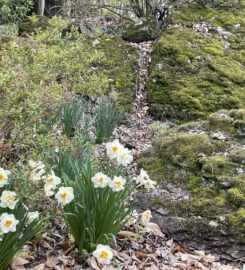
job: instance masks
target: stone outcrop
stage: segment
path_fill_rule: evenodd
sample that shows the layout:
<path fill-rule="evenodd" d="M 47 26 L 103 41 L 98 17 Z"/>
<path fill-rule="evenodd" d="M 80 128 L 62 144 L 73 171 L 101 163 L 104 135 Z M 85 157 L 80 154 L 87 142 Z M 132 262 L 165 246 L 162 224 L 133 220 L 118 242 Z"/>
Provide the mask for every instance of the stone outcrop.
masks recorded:
<path fill-rule="evenodd" d="M 167 30 L 162 33 L 161 38 L 157 41 L 152 54 L 152 62 L 149 69 L 148 92 L 148 96 L 150 111 L 152 115 L 160 119 L 165 118 L 181 123 L 192 120 L 201 119 L 205 119 L 210 113 L 220 109 L 226 109 L 241 108 L 245 106 L 245 57 L 244 53 L 245 47 L 245 12 L 244 1 L 241 6 L 237 5 L 231 6 L 216 5 L 212 7 L 205 8 L 197 3 L 187 4 L 183 4 L 176 8 L 172 16 L 172 23 Z"/>
<path fill-rule="evenodd" d="M 228 111 L 222 110 L 210 115 L 207 121 L 190 122 L 171 129 L 148 150 L 140 158 L 138 164 L 148 171 L 152 179 L 157 180 L 159 184 L 157 189 L 151 193 L 142 193 L 137 196 L 143 210 L 149 208 L 154 212 L 154 217 L 164 233 L 189 246 L 195 248 L 211 250 L 219 254 L 222 258 L 230 260 L 244 260 L 245 244 L 245 139 L 245 109 Z"/>

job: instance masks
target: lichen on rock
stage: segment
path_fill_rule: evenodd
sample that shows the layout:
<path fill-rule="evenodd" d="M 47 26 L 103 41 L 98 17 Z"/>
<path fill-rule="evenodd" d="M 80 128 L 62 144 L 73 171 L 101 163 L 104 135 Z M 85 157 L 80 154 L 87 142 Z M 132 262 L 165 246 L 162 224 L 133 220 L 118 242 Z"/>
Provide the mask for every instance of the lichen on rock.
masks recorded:
<path fill-rule="evenodd" d="M 168 130 L 161 139 L 155 142 L 152 148 L 142 154 L 138 162 L 139 167 L 144 167 L 149 173 L 152 179 L 157 180 L 159 184 L 158 192 L 137 196 L 143 208 L 151 208 L 163 231 L 175 239 L 197 248 L 200 243 L 207 249 L 213 249 L 227 259 L 241 259 L 244 253 L 245 243 L 245 156 L 244 109 L 232 110 L 221 110 L 210 115 L 206 121 L 200 121 L 184 124 Z M 181 224 L 181 231 L 177 224 Z M 177 232 L 172 228 L 177 227 Z M 232 244 L 234 249 L 229 249 Z M 169 228 L 170 222 L 173 227 Z"/>

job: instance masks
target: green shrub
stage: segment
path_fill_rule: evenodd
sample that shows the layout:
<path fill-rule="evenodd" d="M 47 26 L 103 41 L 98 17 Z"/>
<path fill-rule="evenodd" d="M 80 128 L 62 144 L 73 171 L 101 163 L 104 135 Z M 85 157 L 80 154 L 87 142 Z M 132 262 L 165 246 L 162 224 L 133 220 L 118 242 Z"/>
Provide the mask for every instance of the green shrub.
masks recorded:
<path fill-rule="evenodd" d="M 33 6 L 34 2 L 33 0 L 7 0 L 9 1 L 4 0 L 0 0 L 0 22 L 17 22 L 26 16 Z"/>
<path fill-rule="evenodd" d="M 36 155 L 35 153 L 42 153 L 44 148 L 54 147 L 58 142 L 57 133 L 46 129 L 46 122 L 57 114 L 57 111 L 66 100 L 71 100 L 76 92 L 83 92 L 89 94 L 98 94 L 98 89 L 103 92 L 106 92 L 108 88 L 107 78 L 101 70 L 91 70 L 95 62 L 100 62 L 104 56 L 103 52 L 97 50 L 90 46 L 88 42 L 80 34 L 76 39 L 72 39 L 68 36 L 65 38 L 61 38 L 61 31 L 67 23 L 59 18 L 53 18 L 50 22 L 50 27 L 43 31 L 38 32 L 30 38 L 12 36 L 8 42 L 1 44 L 1 56 L 0 79 L 1 96 L 0 117 L 0 149 L 1 147 L 0 159 L 3 164 L 17 160 L 21 157 Z"/>

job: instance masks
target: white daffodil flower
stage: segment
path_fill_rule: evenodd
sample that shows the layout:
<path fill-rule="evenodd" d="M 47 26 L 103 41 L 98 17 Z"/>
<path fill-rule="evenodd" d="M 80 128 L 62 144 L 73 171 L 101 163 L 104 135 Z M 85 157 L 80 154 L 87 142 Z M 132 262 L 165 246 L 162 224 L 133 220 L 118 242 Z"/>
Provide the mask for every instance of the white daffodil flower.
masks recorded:
<path fill-rule="evenodd" d="M 39 212 L 37 211 L 33 211 L 35 212 L 28 212 L 27 216 L 28 220 L 28 224 L 30 224 L 35 220 L 39 218 Z"/>
<path fill-rule="evenodd" d="M 2 233 L 15 232 L 16 230 L 16 226 L 19 222 L 20 221 L 16 220 L 14 215 L 13 214 L 3 213 L 0 217 L 0 230 Z"/>
<path fill-rule="evenodd" d="M 0 188 L 7 184 L 8 184 L 8 177 L 10 173 L 11 172 L 0 167 Z"/>
<path fill-rule="evenodd" d="M 51 171 L 51 174 L 47 175 L 46 179 L 45 180 L 45 181 L 47 185 L 55 187 L 56 186 L 60 184 L 61 183 L 61 179 L 55 175 L 53 171 Z"/>
<path fill-rule="evenodd" d="M 108 186 L 115 192 L 116 192 L 120 191 L 124 189 L 124 186 L 126 182 L 126 180 L 120 176 L 114 176 L 113 180 L 108 183 Z"/>
<path fill-rule="evenodd" d="M 141 221 L 144 225 L 145 224 L 149 223 L 152 218 L 152 215 L 150 210 L 147 210 L 143 212 L 141 216 Z"/>
<path fill-rule="evenodd" d="M 122 165 L 126 167 L 127 166 L 133 161 L 133 157 L 131 153 L 132 152 L 127 149 L 128 148 L 124 148 L 120 150 L 117 156 L 117 161 L 118 165 Z"/>
<path fill-rule="evenodd" d="M 110 247 L 108 245 L 104 245 L 98 244 L 100 245 L 97 245 L 96 249 L 93 253 L 93 256 L 97 259 L 98 263 L 103 264 L 109 265 L 110 264 L 113 257 L 113 254 Z"/>
<path fill-rule="evenodd" d="M 118 139 L 117 139 L 112 142 L 110 142 L 106 143 L 106 148 L 107 156 L 112 160 L 117 158 L 124 148 L 122 144 L 121 145 Z"/>
<path fill-rule="evenodd" d="M 44 187 L 45 195 L 48 197 L 50 197 L 54 195 L 54 191 L 53 190 L 54 186 L 49 185 L 45 184 Z"/>
<path fill-rule="evenodd" d="M 132 211 L 134 212 L 130 213 L 132 214 L 128 216 L 127 225 L 128 226 L 136 224 L 138 220 L 139 216 L 138 212 L 135 210 Z"/>
<path fill-rule="evenodd" d="M 28 164 L 31 170 L 30 173 L 30 179 L 31 179 L 33 183 L 37 183 L 41 181 L 41 180 L 45 178 L 45 164 L 44 164 L 40 161 L 34 162 L 36 161 L 30 160 L 29 159 Z"/>
<path fill-rule="evenodd" d="M 64 205 L 63 206 L 70 203 L 74 198 L 74 194 L 73 189 L 72 187 L 60 187 L 58 191 L 55 196 L 56 200 L 57 198 L 58 204 Z"/>
<path fill-rule="evenodd" d="M 9 207 L 7 208 L 14 209 L 16 205 L 16 203 L 19 201 L 15 198 L 17 197 L 16 193 L 11 191 L 5 191 L 7 190 L 3 191 L 0 199 L 0 206 L 4 208 Z"/>
<path fill-rule="evenodd" d="M 144 187 L 148 190 L 154 189 L 156 184 L 157 184 L 157 182 L 150 179 L 147 179 L 145 183 L 144 182 Z"/>
<path fill-rule="evenodd" d="M 96 174 L 95 174 L 94 178 L 93 176 L 91 180 L 94 184 L 94 187 L 97 188 L 103 188 L 107 186 L 107 184 L 112 180 L 109 177 L 104 174 L 100 172 Z"/>
<path fill-rule="evenodd" d="M 141 169 L 140 174 L 136 177 L 135 182 L 136 180 L 136 184 L 142 185 L 146 185 L 144 184 L 150 179 L 148 173 L 143 169 Z"/>

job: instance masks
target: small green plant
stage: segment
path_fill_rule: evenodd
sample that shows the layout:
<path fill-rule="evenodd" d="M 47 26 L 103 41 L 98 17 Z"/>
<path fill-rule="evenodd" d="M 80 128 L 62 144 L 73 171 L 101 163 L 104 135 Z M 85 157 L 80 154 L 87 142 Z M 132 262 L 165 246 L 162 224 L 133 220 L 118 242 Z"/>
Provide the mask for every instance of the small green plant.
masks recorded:
<path fill-rule="evenodd" d="M 84 102 L 82 99 L 78 100 L 79 99 L 74 99 L 70 102 L 67 102 L 63 104 L 61 112 L 61 117 L 60 117 L 62 125 L 63 125 L 63 132 L 67 137 L 71 137 L 74 136 L 75 132 L 77 129 L 82 118 L 84 107 Z"/>
<path fill-rule="evenodd" d="M 154 134 L 152 135 L 163 135 L 169 128 L 169 126 L 167 124 L 163 123 L 160 122 L 160 121 L 156 121 L 152 123 L 149 127 L 150 131 Z"/>
<path fill-rule="evenodd" d="M 40 232 L 42 227 L 38 212 L 29 212 L 28 208 L 18 198 L 17 194 L 13 191 L 8 190 L 7 188 L 12 188 L 12 182 L 11 184 L 8 177 L 9 171 L 0 168 L 0 231 L 0 270 L 6 270 L 7 268 L 18 251 L 20 251 L 23 245 L 34 237 Z"/>
<path fill-rule="evenodd" d="M 103 100 L 101 100 L 97 105 L 95 109 L 95 116 L 94 123 L 96 131 L 96 143 L 100 144 L 108 140 L 111 136 L 115 128 L 123 118 L 124 114 L 120 111 L 117 108 L 115 104 L 111 102 L 107 102 Z"/>

